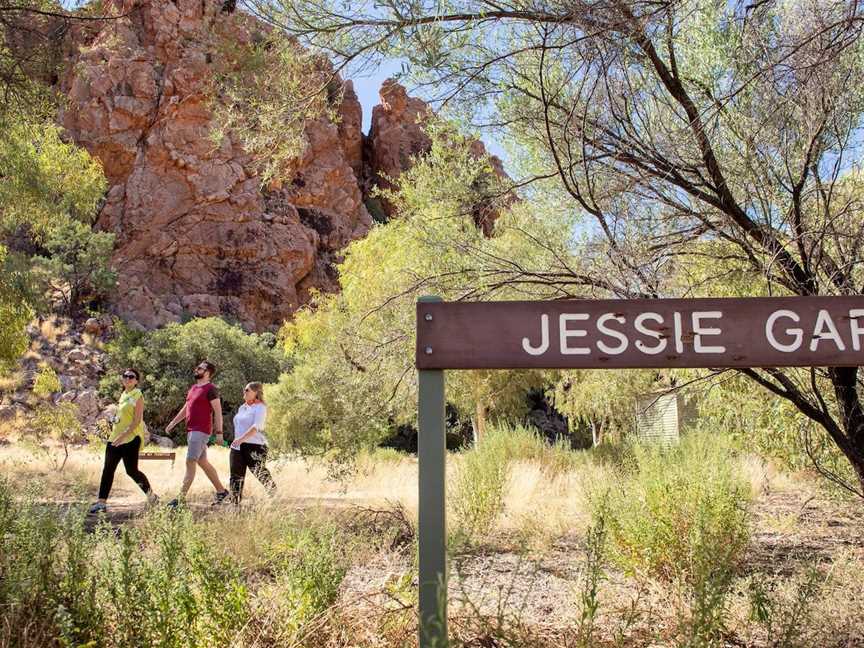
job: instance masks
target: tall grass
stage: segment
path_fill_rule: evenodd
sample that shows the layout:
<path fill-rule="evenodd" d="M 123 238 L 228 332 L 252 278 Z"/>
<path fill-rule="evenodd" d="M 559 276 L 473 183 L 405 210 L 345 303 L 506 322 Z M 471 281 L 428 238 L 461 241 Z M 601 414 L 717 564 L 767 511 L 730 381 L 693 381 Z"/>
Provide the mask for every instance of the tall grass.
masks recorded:
<path fill-rule="evenodd" d="M 665 448 L 634 445 L 614 484 L 596 502 L 598 510 L 602 509 L 608 531 L 610 558 L 627 573 L 638 578 L 652 578 L 676 586 L 685 596 L 690 615 L 682 629 L 698 645 L 717 636 L 724 623 L 727 595 L 748 543 L 750 532 L 749 502 L 751 497 L 749 482 L 742 473 L 730 447 L 722 439 L 706 435 L 689 435 L 677 446 Z"/>
<path fill-rule="evenodd" d="M 479 445 L 456 456 L 455 476 L 448 494 L 451 510 L 454 517 L 453 532 L 456 541 L 474 542 L 489 534 L 504 509 L 508 483 L 515 462 L 529 462 L 539 466 L 545 478 L 550 478 L 564 474 L 578 463 L 577 455 L 563 442 L 550 445 L 534 430 L 520 425 L 497 424 L 490 426 Z"/>
<path fill-rule="evenodd" d="M 38 504 L 27 498 L 16 500 L 8 483 L 0 480 L 0 526 L 4 550 L 0 554 L 0 648 L 58 645 L 115 648 L 135 646 L 182 648 L 240 645 L 282 645 L 295 641 L 308 631 L 308 625 L 334 602 L 345 571 L 343 544 L 332 526 L 298 527 L 286 519 L 261 550 L 260 560 L 253 567 L 265 575 L 255 579 L 230 552 L 226 552 L 206 533 L 209 525 L 194 522 L 189 512 L 156 511 L 118 531 L 106 525 L 86 532 L 84 511 Z M 232 542 L 240 547 L 247 539 L 239 534 Z"/>

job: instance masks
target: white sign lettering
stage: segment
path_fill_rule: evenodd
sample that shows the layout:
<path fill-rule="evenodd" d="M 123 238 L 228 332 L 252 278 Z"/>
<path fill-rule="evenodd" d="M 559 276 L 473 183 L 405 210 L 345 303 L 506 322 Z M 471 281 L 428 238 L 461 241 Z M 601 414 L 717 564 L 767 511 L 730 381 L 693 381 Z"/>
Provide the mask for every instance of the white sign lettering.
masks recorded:
<path fill-rule="evenodd" d="M 691 345 L 694 353 L 704 355 L 727 354 L 728 347 L 723 341 L 724 330 L 721 325 L 725 314 L 719 310 L 689 312 L 689 327 L 685 326 L 686 314 L 678 311 L 671 312 L 671 322 L 659 312 L 641 312 L 630 319 L 619 313 L 609 312 L 599 314 L 593 322 L 590 313 L 560 313 L 557 318 L 558 352 L 562 355 L 587 355 L 596 354 L 611 356 L 623 354 L 632 346 L 643 354 L 650 356 L 670 351 L 670 339 L 676 355 L 687 351 L 685 345 Z M 848 345 L 855 351 L 860 351 L 864 345 L 864 309 L 850 309 L 848 313 L 848 335 L 837 323 L 847 318 L 838 319 L 836 311 L 833 318 L 827 309 L 819 309 L 815 318 L 803 323 L 801 314 L 789 309 L 780 309 L 770 313 L 765 320 L 764 329 L 765 339 L 774 350 L 787 354 L 802 351 L 818 352 L 822 343 L 833 345 L 837 351 L 846 351 Z M 540 314 L 539 343 L 526 336 L 522 338 L 522 351 L 532 356 L 541 356 L 551 351 L 553 334 L 549 314 Z M 812 331 L 809 344 L 805 344 L 805 325 L 807 333 Z M 582 345 L 577 344 L 576 338 L 585 340 Z"/>

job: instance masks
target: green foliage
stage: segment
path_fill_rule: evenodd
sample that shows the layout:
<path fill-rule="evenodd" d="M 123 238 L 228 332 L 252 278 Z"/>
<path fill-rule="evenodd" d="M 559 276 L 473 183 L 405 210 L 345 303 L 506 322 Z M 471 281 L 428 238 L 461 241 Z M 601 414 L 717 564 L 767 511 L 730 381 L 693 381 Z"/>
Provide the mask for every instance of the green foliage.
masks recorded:
<path fill-rule="evenodd" d="M 603 496 L 595 496 L 595 504 L 606 520 L 610 558 L 628 573 L 641 578 L 650 577 L 682 587 L 688 598 L 690 613 L 688 633 L 695 637 L 711 637 L 721 629 L 725 613 L 725 599 L 749 539 L 749 484 L 737 468 L 729 446 L 715 436 L 689 435 L 677 446 L 666 449 L 635 444 L 618 480 Z"/>
<path fill-rule="evenodd" d="M 333 528 L 314 526 L 287 530 L 282 539 L 270 548 L 269 562 L 275 576 L 273 583 L 261 596 L 272 596 L 276 599 L 272 611 L 270 639 L 278 644 L 296 641 L 309 623 L 317 618 L 335 602 L 339 587 L 347 571 L 340 547 L 343 541 Z"/>
<path fill-rule="evenodd" d="M 5 247 L 0 244 L 0 375 L 10 368 L 20 355 L 26 350 L 29 339 L 26 333 L 25 328 L 32 316 L 32 312 L 25 300 L 21 283 L 23 279 L 22 274 L 9 268 L 6 263 L 7 256 Z"/>
<path fill-rule="evenodd" d="M 368 236 L 351 244 L 339 269 L 341 292 L 336 295 L 318 295 L 310 308 L 300 311 L 281 333 L 294 372 L 282 377 L 275 393 L 271 431 L 275 441 L 311 453 L 329 452 L 344 459 L 382 439 L 393 425 L 415 421 L 417 385 L 414 368 L 416 301 L 422 294 L 436 294 L 445 299 L 504 299 L 528 296 L 528 287 L 501 281 L 507 271 L 498 267 L 517 260 L 529 268 L 548 261 L 539 251 L 528 257 L 529 236 L 547 236 L 550 247 L 563 246 L 563 234 L 526 209 L 506 210 L 505 192 L 487 161 L 472 154 L 471 140 L 447 124 L 431 123 L 432 149 L 398 179 L 399 192 L 386 194 L 400 216 L 371 230 Z M 544 383 L 549 377 L 541 372 L 467 371 L 448 375 L 448 397 L 462 415 L 480 418 L 522 414 L 526 408 L 525 392 Z M 479 211 L 496 208 L 504 212 L 496 224 L 497 236 L 485 237 L 474 219 Z"/>
<path fill-rule="evenodd" d="M 61 385 L 56 373 L 50 365 L 46 364 L 42 364 L 35 378 L 33 388 L 33 394 L 41 398 L 47 398 L 53 394 L 60 391 Z"/>
<path fill-rule="evenodd" d="M 143 528 L 126 527 L 116 541 L 104 535 L 100 538 L 104 556 L 102 562 L 106 571 L 99 580 L 106 628 L 113 636 L 109 640 L 112 645 L 194 646 L 227 645 L 238 636 L 249 616 L 247 589 L 237 568 L 228 557 L 217 554 L 186 512 L 177 515 L 162 511 L 147 519 Z"/>
<path fill-rule="evenodd" d="M 4 618 L 4 633 L 11 633 L 11 645 L 45 645 L 125 647 L 129 646 L 196 647 L 229 645 L 239 637 L 249 617 L 248 593 L 241 574 L 228 558 L 217 554 L 187 513 L 171 514 L 165 511 L 148 517 L 142 526 L 126 526 L 116 534 L 107 526 L 90 535 L 83 528 L 84 514 L 76 511 L 64 516 L 26 496 L 20 501 L 13 498 L 10 484 L 0 480 L 0 524 L 4 530 L 4 550 L 0 556 L 0 605 Z"/>
<path fill-rule="evenodd" d="M 739 448 L 773 459 L 791 471 L 812 471 L 815 465 L 823 472 L 851 484 L 855 484 L 855 476 L 851 466 L 827 434 L 802 414 L 790 403 L 761 390 L 753 390 L 751 382 L 742 376 L 727 377 L 697 398 L 699 413 L 696 428 L 705 431 L 719 431 L 730 437 Z M 820 480 L 820 484 L 830 492 L 837 494 L 846 493 L 830 478 Z M 809 380 L 808 370 L 789 369 L 799 382 Z M 822 385 L 823 392 L 830 388 Z"/>
<path fill-rule="evenodd" d="M 232 432 L 233 413 L 243 401 L 242 390 L 246 383 L 256 381 L 264 383 L 275 382 L 285 362 L 284 353 L 275 345 L 275 338 L 270 334 L 247 334 L 238 326 L 229 324 L 218 318 L 196 319 L 184 324 L 175 323 L 147 333 L 137 332 L 119 325 L 116 338 L 107 347 L 109 357 L 107 374 L 100 383 L 100 393 L 114 398 L 119 392 L 118 374 L 126 367 L 134 367 L 141 373 L 146 402 L 145 418 L 151 429 L 165 426 L 183 406 L 188 389 L 194 381 L 193 370 L 201 360 L 207 359 L 216 365 L 218 371 L 212 382 L 220 389 L 226 433 Z M 265 388 L 265 400 L 272 396 Z"/>
<path fill-rule="evenodd" d="M 864 128 L 864 42 L 845 2 L 761 2 L 756 12 L 735 2 L 688 0 L 648 5 L 622 2 L 578 4 L 545 0 L 496 4 L 470 0 L 444 6 L 436 0 L 375 3 L 311 0 L 262 0 L 258 3 L 286 33 L 335 57 L 337 66 L 393 58 L 407 61 L 402 73 L 469 123 L 488 123 L 492 135 L 509 144 L 511 169 L 526 182 L 522 191 L 566 227 L 563 251 L 545 231 L 532 229 L 535 254 L 562 252 L 556 262 L 543 266 L 522 263 L 532 255 L 501 255 L 513 264 L 495 275 L 499 286 L 520 274 L 544 288 L 524 291 L 528 299 L 547 294 L 617 298 L 780 295 L 861 295 L 864 278 L 861 207 L 864 186 L 857 147 Z M 859 474 L 856 490 L 861 491 L 861 424 L 847 413 L 861 407 L 860 397 L 839 372 L 815 385 L 798 371 L 757 369 L 750 375 L 777 398 L 784 394 L 829 431 Z M 453 218 L 451 207 L 476 186 L 445 166 L 411 188 L 403 184 L 400 192 L 408 202 L 428 199 L 427 229 L 434 244 L 437 221 Z M 600 409 L 591 417 L 620 428 L 615 399 L 559 397 L 575 414 Z M 410 277 L 434 293 L 452 266 L 440 272 L 418 263 Z M 445 235 L 436 251 L 443 260 L 458 253 L 481 270 L 485 264 Z M 458 296 L 465 300 L 492 292 L 482 278 Z M 603 379 L 586 378 L 586 392 L 603 394 Z"/>
<path fill-rule="evenodd" d="M 749 619 L 764 628 L 766 635 L 771 639 L 771 648 L 803 648 L 814 644 L 813 638 L 806 636 L 805 628 L 814 614 L 817 601 L 826 580 L 815 565 L 810 565 L 795 581 L 791 597 L 784 598 L 779 592 L 772 591 L 765 578 L 757 574 L 749 579 L 747 589 L 750 608 Z"/>
<path fill-rule="evenodd" d="M 91 222 L 106 188 L 106 181 L 100 164 L 82 148 L 61 140 L 59 128 L 50 123 L 32 122 L 20 117 L 8 117 L 0 123 L 0 184 L 0 226 L 13 227 L 21 223 L 29 225 L 37 233 L 45 232 L 50 227 L 69 218 Z"/>
<path fill-rule="evenodd" d="M 63 304 L 67 312 L 74 314 L 88 302 L 108 294 L 116 284 L 116 273 L 109 266 L 115 239 L 114 233 L 93 231 L 89 225 L 76 220 L 67 219 L 49 229 L 44 240 L 44 246 L 49 256 L 36 258 L 37 270 L 41 272 L 43 281 L 52 295 Z"/>
<path fill-rule="evenodd" d="M 62 472 L 68 459 L 70 444 L 85 441 L 85 431 L 79 416 L 79 407 L 74 403 L 68 402 L 52 403 L 48 402 L 41 405 L 36 409 L 30 421 L 26 436 L 32 437 L 39 444 L 47 439 L 60 443 L 64 452 L 62 461 L 58 464 L 49 448 L 44 449 L 57 470 Z"/>
<path fill-rule="evenodd" d="M 212 113 L 215 119 L 210 138 L 217 146 L 229 135 L 240 140 L 245 150 L 254 156 L 260 165 L 262 183 L 274 181 L 279 184 L 290 180 L 307 145 L 305 130 L 307 122 L 323 118 L 336 121 L 341 97 L 333 95 L 333 82 L 321 59 L 298 46 L 296 42 L 274 30 L 266 34 L 257 35 L 248 43 L 238 43 L 233 37 L 215 36 L 220 71 L 213 90 Z"/>
<path fill-rule="evenodd" d="M 576 420 L 591 420 L 599 427 L 601 435 L 612 434 L 619 438 L 633 429 L 636 398 L 655 389 L 660 385 L 669 383 L 663 379 L 671 371 L 645 370 L 568 370 L 562 372 L 551 393 L 554 405 L 562 414 Z"/>
<path fill-rule="evenodd" d="M 510 463 L 507 453 L 507 446 L 503 443 L 486 443 L 496 435 L 489 434 L 480 445 L 464 452 L 460 456 L 455 475 L 450 482 L 448 501 L 454 516 L 454 535 L 458 541 L 474 542 L 487 534 L 503 510 L 507 483 L 510 473 Z"/>
<path fill-rule="evenodd" d="M 83 149 L 62 140 L 60 130 L 54 123 L 52 104 L 45 88 L 28 76 L 29 67 L 44 54 L 37 51 L 25 64 L 13 57 L 5 46 L 0 45 L 0 67 L 3 71 L 4 92 L 0 104 L 0 237 L 10 231 L 23 228 L 38 239 L 55 226 L 71 218 L 91 222 L 106 187 L 106 182 L 100 165 Z M 32 316 L 32 308 L 37 300 L 32 299 L 30 287 L 30 264 L 19 268 L 7 261 L 5 248 L 0 244 L 0 269 L 4 270 L 0 279 L 0 372 L 22 352 L 26 339 L 23 334 L 24 325 Z M 38 30 L 27 31 L 27 38 L 33 37 Z"/>
<path fill-rule="evenodd" d="M 20 486 L 0 478 L 0 526 L 4 531 L 4 551 L 0 553 L 0 607 L 3 611 L 4 639 L 8 636 L 12 645 L 51 645 L 53 640 L 60 639 L 63 646 L 86 645 L 99 631 L 102 620 L 101 611 L 95 599 L 96 573 L 91 571 L 92 549 L 79 516 L 61 516 L 49 507 L 35 503 L 29 498 L 22 503 L 13 498 L 13 488 L 20 493 Z"/>
<path fill-rule="evenodd" d="M 566 440 L 560 440 L 550 445 L 534 428 L 521 425 L 513 425 L 503 421 L 497 421 L 480 440 L 480 446 L 500 454 L 508 461 L 523 461 L 537 463 L 548 477 L 553 477 L 576 467 L 581 460 L 582 455 L 572 450 Z"/>

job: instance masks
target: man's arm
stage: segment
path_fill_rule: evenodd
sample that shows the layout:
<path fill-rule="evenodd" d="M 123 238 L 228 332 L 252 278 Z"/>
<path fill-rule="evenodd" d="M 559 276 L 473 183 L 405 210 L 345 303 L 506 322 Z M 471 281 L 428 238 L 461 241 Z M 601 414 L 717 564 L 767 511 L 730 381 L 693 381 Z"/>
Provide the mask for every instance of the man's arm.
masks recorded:
<path fill-rule="evenodd" d="M 187 409 L 187 405 L 185 404 L 181 409 L 168 425 L 166 426 L 165 431 L 167 433 L 177 425 L 179 421 L 185 418 Z"/>
<path fill-rule="evenodd" d="M 220 446 L 223 442 L 223 421 L 221 403 L 221 398 L 216 398 L 210 401 L 210 402 L 214 418 L 214 426 L 216 437 L 216 441 Z"/>

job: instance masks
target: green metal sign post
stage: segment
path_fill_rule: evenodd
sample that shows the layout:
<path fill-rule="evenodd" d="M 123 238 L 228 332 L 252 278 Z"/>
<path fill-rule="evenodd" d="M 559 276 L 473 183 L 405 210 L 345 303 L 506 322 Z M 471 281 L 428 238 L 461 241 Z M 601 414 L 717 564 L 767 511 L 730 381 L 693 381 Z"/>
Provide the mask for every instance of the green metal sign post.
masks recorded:
<path fill-rule="evenodd" d="M 419 521 L 419 648 L 446 648 L 448 642 L 447 633 L 447 576 L 446 553 L 445 468 L 445 418 L 444 371 L 439 369 L 418 371 L 418 407 Z M 440 302 L 438 297 L 421 297 L 419 303 Z M 421 324 L 431 323 L 431 319 L 422 319 Z M 424 353 L 432 353 L 432 349 L 422 349 Z"/>

